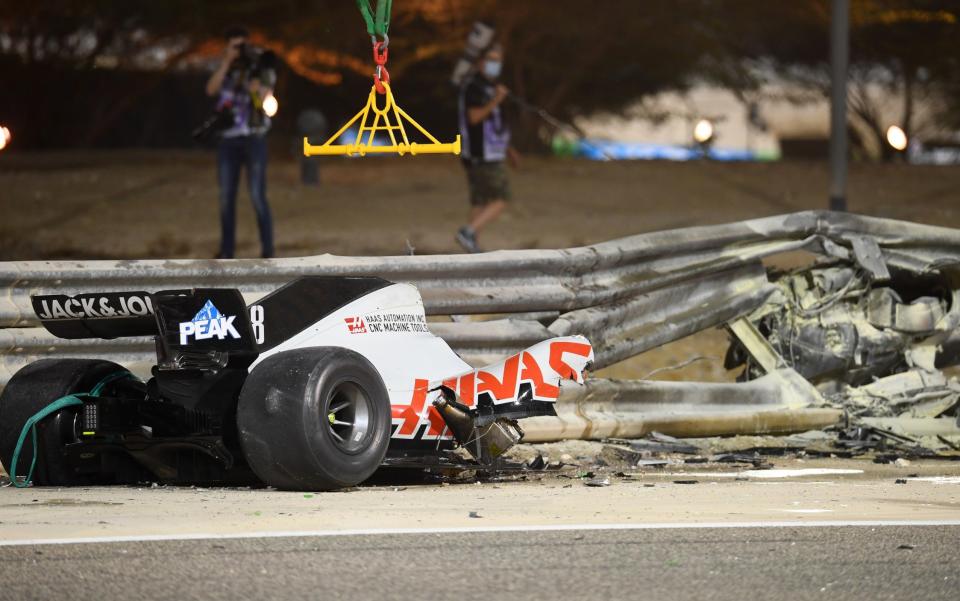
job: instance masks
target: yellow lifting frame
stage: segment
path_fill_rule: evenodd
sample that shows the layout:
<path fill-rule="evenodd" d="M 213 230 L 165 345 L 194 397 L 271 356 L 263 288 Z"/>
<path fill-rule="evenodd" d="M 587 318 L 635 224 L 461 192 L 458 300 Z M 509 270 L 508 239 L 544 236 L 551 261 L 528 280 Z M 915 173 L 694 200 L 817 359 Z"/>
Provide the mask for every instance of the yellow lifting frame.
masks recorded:
<path fill-rule="evenodd" d="M 382 80 L 381 84 L 385 89 L 385 100 L 383 108 L 378 108 L 376 97 L 376 85 L 372 86 L 365 107 L 321 145 L 312 145 L 305 136 L 303 143 L 304 156 L 331 155 L 343 155 L 364 156 L 368 154 L 397 154 L 401 156 L 408 153 L 412 155 L 423 154 L 461 154 L 461 140 L 459 134 L 453 143 L 441 143 L 396 104 L 389 83 Z M 358 120 L 360 124 L 354 144 L 333 144 L 337 139 Z M 410 142 L 404 126 L 404 120 L 412 125 L 429 140 L 429 143 Z M 373 145 L 375 134 L 380 131 L 386 131 L 391 141 L 391 145 Z M 395 132 L 400 132 L 399 141 Z"/>

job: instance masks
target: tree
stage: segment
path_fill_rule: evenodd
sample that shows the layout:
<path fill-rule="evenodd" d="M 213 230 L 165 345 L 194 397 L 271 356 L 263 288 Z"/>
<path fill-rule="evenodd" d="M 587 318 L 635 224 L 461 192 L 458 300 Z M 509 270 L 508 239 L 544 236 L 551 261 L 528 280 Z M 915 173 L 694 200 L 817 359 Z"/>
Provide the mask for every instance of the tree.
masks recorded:
<path fill-rule="evenodd" d="M 495 24 L 508 49 L 505 80 L 514 92 L 564 118 L 604 112 L 621 113 L 658 91 L 683 89 L 698 81 L 711 81 L 728 88 L 749 104 L 772 81 L 792 83 L 798 92 L 790 98 L 799 102 L 829 94 L 829 0 L 607 0 L 595 4 L 584 0 L 397 0 L 392 10 L 390 72 L 403 86 L 403 103 L 435 120 L 452 125 L 453 93 L 447 80 L 473 21 L 483 19 Z M 199 3 L 186 0 L 46 0 L 0 3 L 0 64 L 17 65 L 23 89 L 42 90 L 41 81 L 51 81 L 79 96 L 99 93 L 89 82 L 91 73 L 106 69 L 134 73 L 178 73 L 201 68 L 223 49 L 219 33 L 232 22 L 251 27 L 256 42 L 275 50 L 293 74 L 323 89 L 321 96 L 328 102 L 343 102 L 372 72 L 370 42 L 353 0 L 212 0 Z M 903 98 L 900 123 L 909 134 L 930 132 L 936 127 L 960 125 L 960 48 L 957 44 L 960 10 L 955 0 L 852 0 L 850 118 L 882 149 L 885 126 L 880 108 L 891 97 Z M 93 144 L 125 113 L 137 110 L 137 102 L 157 90 L 158 77 L 131 77 L 131 84 L 92 109 L 82 143 Z M 535 117 L 523 115 L 517 138 L 532 145 L 543 126 Z M 31 98 L 34 122 L 60 108 L 56 98 Z M 936 114 L 918 115 L 919 105 L 940 107 Z"/>
<path fill-rule="evenodd" d="M 640 97 L 667 88 L 681 87 L 701 58 L 703 33 L 693 26 L 700 0 L 612 1 L 597 6 L 581 0 L 554 0 L 550 2 L 516 2 L 512 0 L 398 0 L 393 7 L 390 73 L 417 96 L 406 101 L 431 106 L 453 107 L 449 75 L 475 19 L 487 19 L 497 26 L 509 52 L 506 81 L 515 92 L 564 117 L 599 111 L 621 111 Z M 228 23 L 245 23 L 252 29 L 255 41 L 276 51 L 293 72 L 319 86 L 334 88 L 372 73 L 369 40 L 353 1 L 308 2 L 304 0 L 191 2 L 174 0 L 164 2 L 88 0 L 53 0 L 40 3 L 5 3 L 0 12 L 0 53 L 28 65 L 55 65 L 69 74 L 71 88 L 83 94 L 85 74 L 94 69 L 173 71 L 199 65 L 222 49 L 219 33 Z M 93 143 L 123 110 L 133 110 L 138 99 L 151 92 L 149 79 L 105 103 L 92 117 L 87 141 Z M 527 117 L 521 122 L 520 138 L 530 141 L 541 124 Z"/>
<path fill-rule="evenodd" d="M 884 121 L 884 108 L 892 98 L 903 99 L 898 124 L 910 135 L 934 135 L 948 123 L 941 109 L 918 115 L 918 105 L 946 107 L 945 100 L 952 97 L 951 88 L 958 79 L 956 68 L 960 52 L 955 41 L 960 33 L 960 9 L 955 2 L 944 0 L 854 0 L 851 4 L 851 42 L 848 105 L 853 124 L 868 135 L 866 145 L 884 158 L 892 157 L 892 150 L 884 139 L 888 123 Z M 722 32 L 721 21 L 731 26 L 717 38 L 718 61 L 708 72 L 721 76 L 720 82 L 741 93 L 755 92 L 771 81 L 794 84 L 807 93 L 798 100 L 829 97 L 829 34 L 830 0 L 807 0 L 786 3 L 746 0 L 714 7 L 712 31 Z"/>

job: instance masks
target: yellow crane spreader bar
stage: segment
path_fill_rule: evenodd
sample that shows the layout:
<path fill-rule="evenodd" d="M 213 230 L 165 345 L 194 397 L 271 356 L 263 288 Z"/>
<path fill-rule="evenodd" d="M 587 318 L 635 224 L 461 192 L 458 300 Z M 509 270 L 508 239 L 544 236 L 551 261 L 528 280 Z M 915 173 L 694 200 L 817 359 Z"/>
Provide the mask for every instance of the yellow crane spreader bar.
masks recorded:
<path fill-rule="evenodd" d="M 396 154 L 400 155 L 435 154 L 452 154 L 459 155 L 461 151 L 461 142 L 459 134 L 453 143 L 443 143 L 438 140 L 397 105 L 388 82 L 382 80 L 380 83 L 384 89 L 385 102 L 382 108 L 377 106 L 377 85 L 372 86 L 365 106 L 322 145 L 311 145 L 305 136 L 303 143 L 304 156 L 335 155 L 364 156 L 368 154 Z M 352 125 L 359 121 L 359 125 L 355 142 L 351 144 L 339 144 L 335 143 Z M 404 122 L 411 125 L 430 141 L 426 143 L 410 142 Z M 388 145 L 374 145 L 376 132 L 386 132 L 392 142 Z"/>

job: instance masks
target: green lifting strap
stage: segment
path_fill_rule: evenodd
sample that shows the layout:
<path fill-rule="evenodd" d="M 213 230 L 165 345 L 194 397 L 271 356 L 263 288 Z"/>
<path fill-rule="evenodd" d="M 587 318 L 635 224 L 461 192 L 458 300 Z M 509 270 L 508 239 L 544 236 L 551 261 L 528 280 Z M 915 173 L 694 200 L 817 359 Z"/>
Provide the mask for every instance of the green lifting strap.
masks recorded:
<path fill-rule="evenodd" d="M 88 393 L 76 393 L 67 395 L 54 401 L 28 419 L 23 427 L 13 453 L 9 470 L 9 477 L 14 487 L 25 488 L 30 487 L 38 453 L 36 424 L 50 415 L 67 407 L 82 405 L 83 401 L 79 396 L 97 397 L 108 384 L 121 379 L 137 377 L 125 370 L 119 372 L 115 372 L 105 377 Z M 23 482 L 17 480 L 17 466 L 22 447 L 29 432 L 32 436 L 33 455 L 28 473 Z"/>
<path fill-rule="evenodd" d="M 392 8 L 392 0 L 377 0 L 375 11 L 370 5 L 369 0 L 357 0 L 357 5 L 365 22 L 368 34 L 373 37 L 377 36 L 384 37 L 388 34 L 390 17 Z"/>

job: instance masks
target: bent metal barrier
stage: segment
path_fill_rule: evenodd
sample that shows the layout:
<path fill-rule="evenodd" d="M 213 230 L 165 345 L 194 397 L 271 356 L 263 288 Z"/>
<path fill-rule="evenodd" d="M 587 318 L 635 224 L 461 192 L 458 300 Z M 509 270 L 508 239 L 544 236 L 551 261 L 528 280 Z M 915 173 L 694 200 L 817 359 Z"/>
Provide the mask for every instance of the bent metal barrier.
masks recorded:
<path fill-rule="evenodd" d="M 730 322 L 757 308 L 773 290 L 761 260 L 776 254 L 800 250 L 861 262 L 867 269 L 900 266 L 922 271 L 960 264 L 960 230 L 839 213 L 811 211 L 739 222 L 642 234 L 572 249 L 500 251 L 482 254 L 379 257 L 343 257 L 330 255 L 266 260 L 177 260 L 0 262 L 0 388 L 23 365 L 43 357 L 103 357 L 144 373 L 154 355 L 152 338 L 61 341 L 40 328 L 30 303 L 30 295 L 207 287 L 238 287 L 249 303 L 300 275 L 373 275 L 419 287 L 432 328 L 471 364 L 491 362 L 540 340 L 559 335 L 585 334 L 594 344 L 598 369 L 702 330 Z M 560 417 L 527 419 L 528 440 L 640 435 L 652 429 L 682 435 L 693 435 L 805 429 L 835 422 L 839 414 L 832 410 L 799 410 L 769 382 L 737 384 L 674 383 L 594 380 L 587 388 L 570 390 L 561 400 Z M 485 322 L 466 319 L 468 314 L 484 314 Z"/>

